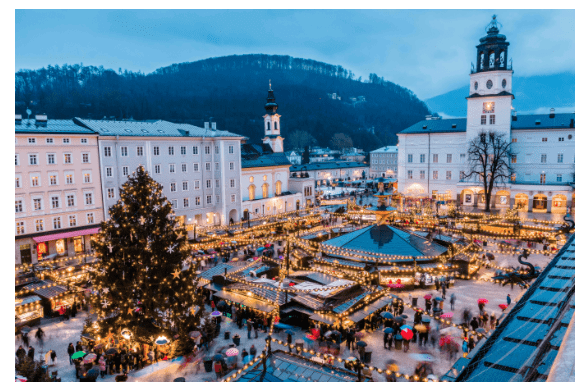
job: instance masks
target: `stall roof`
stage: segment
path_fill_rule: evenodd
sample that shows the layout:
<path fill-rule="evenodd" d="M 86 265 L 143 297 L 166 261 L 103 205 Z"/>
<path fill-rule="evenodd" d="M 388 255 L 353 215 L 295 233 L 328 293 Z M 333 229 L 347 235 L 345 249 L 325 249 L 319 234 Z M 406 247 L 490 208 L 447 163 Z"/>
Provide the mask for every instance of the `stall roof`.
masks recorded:
<path fill-rule="evenodd" d="M 314 313 L 310 318 L 311 319 L 320 322 L 332 325 L 336 322 L 338 318 L 334 316 L 330 315 L 326 315 Z"/>
<path fill-rule="evenodd" d="M 17 307 L 27 305 L 41 300 L 41 298 L 35 295 L 31 295 L 33 296 L 28 296 L 23 298 L 15 299 L 15 307 Z"/>
<path fill-rule="evenodd" d="M 295 311 L 311 316 L 314 314 L 314 311 L 312 311 L 308 309 L 301 306 L 295 305 L 281 311 L 281 313 L 287 314 L 291 312 Z"/>
<path fill-rule="evenodd" d="M 270 313 L 275 308 L 274 306 L 257 299 L 252 298 L 235 293 L 226 291 L 220 291 L 213 294 L 217 297 L 247 306 L 258 310 L 263 312 Z"/>
<path fill-rule="evenodd" d="M 200 278 L 203 278 L 207 280 L 211 281 L 214 276 L 219 275 L 224 275 L 226 269 L 227 274 L 231 272 L 232 270 L 237 268 L 237 265 L 234 263 L 221 263 L 205 271 L 200 274 Z"/>
<path fill-rule="evenodd" d="M 35 294 L 45 299 L 51 299 L 59 295 L 68 291 L 66 287 L 59 285 L 55 286 L 40 289 L 35 291 Z"/>
<path fill-rule="evenodd" d="M 393 300 L 390 298 L 385 296 L 381 298 L 370 304 L 347 316 L 348 319 L 356 323 L 362 320 L 373 313 L 389 304 Z"/>
<path fill-rule="evenodd" d="M 231 291 L 235 291 L 236 290 L 244 292 L 250 292 L 255 295 L 269 301 L 274 302 L 279 298 L 279 305 L 285 304 L 286 302 L 285 294 L 280 294 L 280 292 L 259 287 L 251 286 L 247 284 L 238 283 L 232 284 L 225 288 Z M 291 295 L 288 295 L 288 303 L 291 299 Z"/>

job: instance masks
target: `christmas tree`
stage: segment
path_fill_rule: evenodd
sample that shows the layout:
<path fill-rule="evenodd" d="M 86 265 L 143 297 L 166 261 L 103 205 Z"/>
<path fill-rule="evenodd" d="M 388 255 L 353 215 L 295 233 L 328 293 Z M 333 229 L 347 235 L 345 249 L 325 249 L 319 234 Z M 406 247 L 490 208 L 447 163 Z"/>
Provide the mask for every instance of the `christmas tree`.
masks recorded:
<path fill-rule="evenodd" d="M 98 315 L 98 323 L 104 325 L 106 320 L 111 325 L 113 317 L 117 329 L 130 328 L 136 336 L 140 324 L 151 322 L 156 326 L 183 335 L 199 327 L 203 301 L 196 293 L 197 276 L 195 268 L 191 264 L 190 252 L 185 229 L 177 224 L 171 205 L 162 194 L 162 186 L 151 178 L 141 165 L 120 188 L 120 200 L 109 209 L 110 218 L 101 224 L 101 230 L 97 241 L 93 244 L 100 261 L 92 274 L 92 280 L 96 294 L 92 295 L 92 304 Z"/>

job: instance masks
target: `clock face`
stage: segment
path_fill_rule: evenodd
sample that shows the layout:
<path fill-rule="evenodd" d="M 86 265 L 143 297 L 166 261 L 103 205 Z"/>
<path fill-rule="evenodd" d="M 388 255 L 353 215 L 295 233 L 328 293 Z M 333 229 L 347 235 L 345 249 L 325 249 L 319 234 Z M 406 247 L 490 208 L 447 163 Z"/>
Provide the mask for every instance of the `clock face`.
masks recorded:
<path fill-rule="evenodd" d="M 502 88 L 505 88 L 507 84 L 507 83 L 506 79 L 503 79 L 502 82 Z"/>
<path fill-rule="evenodd" d="M 486 84 L 487 89 L 491 89 L 493 85 L 492 80 L 488 80 Z"/>
<path fill-rule="evenodd" d="M 494 113 L 495 102 L 484 102 L 483 105 L 483 113 Z"/>
<path fill-rule="evenodd" d="M 474 89 L 477 90 L 478 88 L 478 82 L 475 82 L 474 85 Z"/>

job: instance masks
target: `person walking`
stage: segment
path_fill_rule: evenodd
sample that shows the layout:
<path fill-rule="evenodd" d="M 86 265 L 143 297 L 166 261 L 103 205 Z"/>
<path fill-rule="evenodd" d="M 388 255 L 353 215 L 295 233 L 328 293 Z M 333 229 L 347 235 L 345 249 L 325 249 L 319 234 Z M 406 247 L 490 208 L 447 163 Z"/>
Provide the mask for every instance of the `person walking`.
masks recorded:
<path fill-rule="evenodd" d="M 508 307 L 510 306 L 511 302 L 511 297 L 509 293 L 506 298 L 506 300 Z M 505 312 L 505 309 L 504 310 Z"/>
<path fill-rule="evenodd" d="M 214 365 L 214 370 L 216 374 L 218 382 L 221 379 L 222 375 L 222 366 L 220 362 L 221 361 L 216 361 Z"/>
<path fill-rule="evenodd" d="M 16 355 L 19 360 L 19 363 L 22 363 L 24 359 L 25 356 L 26 358 L 26 352 L 22 345 L 20 345 L 16 352 Z"/>
<path fill-rule="evenodd" d="M 83 351 L 83 348 L 80 341 L 78 341 L 76 345 L 75 349 L 76 353 L 78 351 Z"/>
<path fill-rule="evenodd" d="M 254 345 L 251 345 L 250 349 L 248 350 L 250 350 L 250 354 L 254 357 L 256 357 L 257 350 Z"/>
<path fill-rule="evenodd" d="M 69 345 L 67 349 L 67 351 L 69 358 L 70 365 L 74 364 L 73 363 L 72 356 L 75 352 L 75 349 L 72 343 L 69 343 Z"/>
<path fill-rule="evenodd" d="M 388 333 L 384 333 L 383 338 L 383 345 L 384 349 L 388 349 L 387 344 L 388 346 L 388 338 L 389 334 Z"/>
<path fill-rule="evenodd" d="M 45 334 L 43 330 L 39 327 L 38 326 L 37 332 L 36 330 L 35 336 L 40 346 L 42 350 L 44 346 L 44 338 Z"/>
<path fill-rule="evenodd" d="M 495 324 L 496 322 L 496 317 L 495 312 L 492 311 L 490 318 L 490 326 L 492 330 L 494 330 L 496 326 Z"/>
<path fill-rule="evenodd" d="M 292 348 L 291 349 L 292 340 L 292 336 L 291 334 L 287 334 L 287 342 L 289 351 L 291 354 Z"/>
<path fill-rule="evenodd" d="M 247 331 L 248 339 L 251 339 L 252 323 L 250 319 L 248 319 L 247 322 Z"/>
<path fill-rule="evenodd" d="M 29 344 L 29 337 L 27 333 L 23 334 L 22 335 L 22 340 L 24 345 L 28 350 Z"/>
<path fill-rule="evenodd" d="M 452 293 L 450 297 L 451 312 L 452 311 L 454 310 L 454 305 L 456 301 L 456 297 L 454 293 Z"/>
<path fill-rule="evenodd" d="M 52 365 L 55 365 L 57 356 L 55 351 L 53 350 L 51 350 L 50 354 L 51 362 L 52 360 Z"/>
<path fill-rule="evenodd" d="M 403 351 L 406 352 L 410 349 L 409 348 L 410 340 L 406 339 L 403 339 Z"/>
<path fill-rule="evenodd" d="M 442 283 L 442 298 L 445 299 L 446 299 L 446 286 L 447 284 L 444 280 Z"/>
<path fill-rule="evenodd" d="M 35 349 L 31 346 L 29 346 L 28 353 L 29 354 L 27 354 L 30 359 L 34 361 L 34 357 Z"/>
<path fill-rule="evenodd" d="M 437 291 L 440 291 L 440 283 L 438 279 L 438 277 L 437 279 L 435 276 L 434 281 L 436 288 Z"/>
<path fill-rule="evenodd" d="M 474 332 L 479 326 L 479 324 L 476 317 L 473 317 L 470 323 L 471 327 L 473 330 Z"/>
<path fill-rule="evenodd" d="M 106 361 L 103 355 L 99 358 L 98 362 L 100 370 L 100 375 L 103 379 L 106 374 Z"/>

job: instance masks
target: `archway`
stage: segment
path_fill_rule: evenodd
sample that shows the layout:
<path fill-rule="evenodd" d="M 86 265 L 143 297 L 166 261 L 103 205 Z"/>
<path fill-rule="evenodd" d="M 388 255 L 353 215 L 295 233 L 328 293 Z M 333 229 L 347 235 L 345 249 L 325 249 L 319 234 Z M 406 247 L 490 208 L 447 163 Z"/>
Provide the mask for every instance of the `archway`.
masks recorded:
<path fill-rule="evenodd" d="M 268 184 L 266 183 L 262 185 L 262 198 L 267 198 L 269 197 Z"/>
<path fill-rule="evenodd" d="M 249 200 L 251 201 L 255 199 L 255 187 L 254 185 L 250 185 L 248 189 L 249 193 Z"/>
<path fill-rule="evenodd" d="M 233 224 L 237 222 L 238 220 L 238 213 L 236 209 L 232 209 L 229 213 L 229 224 Z"/>
<path fill-rule="evenodd" d="M 296 210 L 299 210 L 300 208 L 300 200 L 297 200 L 296 203 Z"/>
<path fill-rule="evenodd" d="M 495 200 L 495 206 L 499 208 L 509 208 L 510 202 L 510 197 L 511 195 L 509 191 L 505 190 L 501 190 L 496 193 Z"/>
<path fill-rule="evenodd" d="M 243 214 L 243 220 L 246 221 L 249 219 L 249 213 L 248 209 L 244 209 Z"/>
<path fill-rule="evenodd" d="M 473 205 L 474 203 L 474 193 L 472 190 L 468 189 L 465 189 L 461 191 L 461 200 L 463 205 Z"/>
<path fill-rule="evenodd" d="M 533 198 L 533 212 L 538 212 L 538 213 L 542 212 L 546 212 L 547 208 L 547 197 L 543 194 L 536 194 Z"/>
<path fill-rule="evenodd" d="M 522 193 L 518 193 L 515 197 L 515 204 L 514 204 L 517 209 L 521 211 L 528 211 L 529 197 L 527 194 Z"/>
<path fill-rule="evenodd" d="M 566 213 L 567 203 L 567 198 L 566 196 L 561 194 L 557 194 L 552 198 L 552 202 L 551 213 L 557 213 L 562 214 Z"/>
<path fill-rule="evenodd" d="M 275 195 L 281 195 L 282 189 L 282 185 L 281 181 L 277 181 L 275 184 Z"/>

